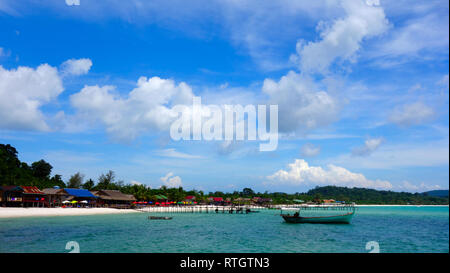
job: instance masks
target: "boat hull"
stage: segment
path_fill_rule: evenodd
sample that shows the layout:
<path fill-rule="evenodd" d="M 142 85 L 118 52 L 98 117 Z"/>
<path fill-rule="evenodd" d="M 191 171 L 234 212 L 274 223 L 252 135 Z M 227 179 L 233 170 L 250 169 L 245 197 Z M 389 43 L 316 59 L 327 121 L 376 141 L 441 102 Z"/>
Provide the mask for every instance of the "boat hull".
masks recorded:
<path fill-rule="evenodd" d="M 158 216 L 149 216 L 148 219 L 151 220 L 171 220 L 172 218 L 173 217 Z"/>
<path fill-rule="evenodd" d="M 286 222 L 289 223 L 320 223 L 324 224 L 328 223 L 333 224 L 350 224 L 351 221 L 354 214 L 354 212 L 353 212 L 341 215 L 330 216 L 310 217 L 293 216 L 289 215 L 281 215 Z"/>

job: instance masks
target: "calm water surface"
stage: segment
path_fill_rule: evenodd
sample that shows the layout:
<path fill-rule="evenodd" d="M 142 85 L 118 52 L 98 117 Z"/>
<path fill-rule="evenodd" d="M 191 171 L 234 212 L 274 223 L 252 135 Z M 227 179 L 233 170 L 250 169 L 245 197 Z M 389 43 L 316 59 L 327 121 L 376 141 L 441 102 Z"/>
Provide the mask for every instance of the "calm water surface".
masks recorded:
<path fill-rule="evenodd" d="M 449 207 L 360 207 L 350 225 L 320 224 L 290 224 L 284 223 L 277 210 L 266 210 L 259 213 L 238 215 L 232 214 L 171 214 L 174 218 L 168 221 L 147 220 L 148 213 L 137 213 L 121 215 L 71 216 L 61 217 L 45 217 L 9 219 L 0 219 L 0 252 L 68 252 L 65 248 L 67 241 L 75 241 L 79 243 L 81 252 L 297 252 L 367 252 L 365 246 L 368 241 L 377 241 L 380 247 L 380 252 L 449 252 Z"/>

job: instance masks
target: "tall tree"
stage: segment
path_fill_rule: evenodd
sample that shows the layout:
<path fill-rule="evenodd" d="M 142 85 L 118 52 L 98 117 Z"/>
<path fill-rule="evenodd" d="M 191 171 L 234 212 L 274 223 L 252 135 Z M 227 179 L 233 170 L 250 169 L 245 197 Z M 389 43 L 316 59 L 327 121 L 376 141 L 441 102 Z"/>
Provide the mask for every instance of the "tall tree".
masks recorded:
<path fill-rule="evenodd" d="M 253 190 L 250 188 L 244 188 L 242 192 L 242 195 L 245 196 L 253 196 L 255 194 Z"/>
<path fill-rule="evenodd" d="M 68 188 L 80 188 L 82 186 L 84 178 L 84 175 L 79 172 L 78 172 L 71 176 L 68 182 Z"/>
<path fill-rule="evenodd" d="M 43 160 L 42 160 L 32 163 L 31 168 L 34 177 L 38 178 L 43 179 L 49 179 L 50 174 L 52 169 L 52 167 L 50 164 Z"/>
<path fill-rule="evenodd" d="M 82 188 L 89 190 L 92 190 L 94 186 L 94 181 L 91 179 L 89 179 L 89 180 L 85 182 L 82 186 Z"/>
<path fill-rule="evenodd" d="M 98 180 L 98 183 L 97 188 L 100 189 L 108 189 L 112 183 L 113 184 L 115 181 L 115 175 L 114 171 L 110 170 L 105 174 L 101 174 Z"/>
<path fill-rule="evenodd" d="M 50 181 L 53 185 L 54 186 L 58 186 L 62 188 L 64 188 L 66 186 L 64 182 L 61 177 L 61 175 L 57 174 L 55 174 L 50 180 Z"/>

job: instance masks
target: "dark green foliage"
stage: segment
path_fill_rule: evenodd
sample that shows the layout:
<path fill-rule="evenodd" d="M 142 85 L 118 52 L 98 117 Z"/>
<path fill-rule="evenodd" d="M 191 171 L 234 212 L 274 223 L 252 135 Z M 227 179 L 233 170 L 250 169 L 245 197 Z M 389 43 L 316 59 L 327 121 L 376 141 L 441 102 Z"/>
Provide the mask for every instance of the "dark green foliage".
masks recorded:
<path fill-rule="evenodd" d="M 67 187 L 70 188 L 79 188 L 83 185 L 84 175 L 78 172 L 76 173 L 70 177 Z"/>
<path fill-rule="evenodd" d="M 89 179 L 89 180 L 85 182 L 82 186 L 83 189 L 92 190 L 93 188 L 95 183 L 94 182 L 92 179 Z"/>
<path fill-rule="evenodd" d="M 61 176 L 57 174 L 50 178 L 52 166 L 43 160 L 32 163 L 30 167 L 26 162 L 21 162 L 18 158 L 18 153 L 15 148 L 8 144 L 0 144 L 0 185 L 35 186 L 41 189 L 56 186 L 65 187 L 65 185 L 61 178 Z"/>
<path fill-rule="evenodd" d="M 48 179 L 51 173 L 52 167 L 51 165 L 43 160 L 42 160 L 32 163 L 31 168 L 34 178 L 35 177 L 42 179 Z"/>
<path fill-rule="evenodd" d="M 441 197 L 447 197 L 448 199 L 449 195 L 449 190 L 431 190 L 433 191 L 424 192 L 423 194 L 428 196 Z"/>
<path fill-rule="evenodd" d="M 440 197 L 429 196 L 422 194 L 416 194 L 404 192 L 382 191 L 372 189 L 360 188 L 351 188 L 331 186 L 326 186 L 324 187 L 317 187 L 307 192 L 306 195 L 314 195 L 319 194 L 325 199 L 333 199 L 341 201 L 351 201 L 360 204 L 402 204 L 404 205 L 409 204 L 413 205 L 418 204 L 448 204 L 448 197 L 444 198 Z"/>

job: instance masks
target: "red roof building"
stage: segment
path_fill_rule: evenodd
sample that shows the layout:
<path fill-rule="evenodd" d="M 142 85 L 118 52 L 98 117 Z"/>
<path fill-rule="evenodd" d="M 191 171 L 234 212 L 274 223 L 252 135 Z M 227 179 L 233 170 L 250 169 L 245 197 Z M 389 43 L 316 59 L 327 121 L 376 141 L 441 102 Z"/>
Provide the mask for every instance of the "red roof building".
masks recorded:
<path fill-rule="evenodd" d="M 46 205 L 47 201 L 46 195 L 40 190 L 37 187 L 33 186 L 21 186 L 19 187 L 23 189 L 22 196 L 23 196 L 22 201 L 23 206 L 42 206 Z"/>
<path fill-rule="evenodd" d="M 208 200 L 214 202 L 222 202 L 224 201 L 222 197 L 208 197 Z"/>
<path fill-rule="evenodd" d="M 36 187 L 34 186 L 19 186 L 24 190 L 23 193 L 26 194 L 35 194 L 44 195 L 44 193 Z"/>

